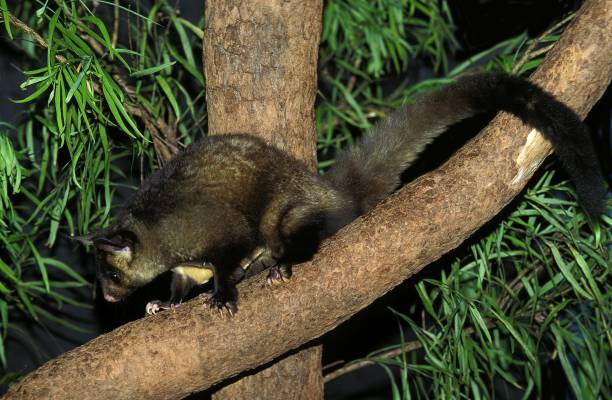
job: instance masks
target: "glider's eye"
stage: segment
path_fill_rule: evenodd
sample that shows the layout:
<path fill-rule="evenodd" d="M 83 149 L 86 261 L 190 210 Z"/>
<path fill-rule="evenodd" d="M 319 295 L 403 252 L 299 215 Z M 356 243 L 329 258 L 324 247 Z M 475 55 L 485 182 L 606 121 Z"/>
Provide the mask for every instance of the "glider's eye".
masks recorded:
<path fill-rule="evenodd" d="M 118 271 L 114 270 L 111 270 L 107 271 L 106 275 L 109 279 L 115 283 L 119 283 L 121 278 L 121 274 Z"/>

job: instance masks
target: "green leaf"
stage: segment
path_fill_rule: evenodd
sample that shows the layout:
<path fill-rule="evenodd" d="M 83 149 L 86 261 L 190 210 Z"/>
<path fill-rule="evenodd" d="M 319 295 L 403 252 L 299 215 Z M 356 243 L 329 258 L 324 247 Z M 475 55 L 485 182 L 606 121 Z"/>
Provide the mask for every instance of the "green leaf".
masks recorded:
<path fill-rule="evenodd" d="M 69 46 L 71 50 L 80 56 L 95 56 L 89 45 L 75 33 L 71 30 L 64 27 L 61 23 L 57 23 L 56 28 L 58 30 L 63 34 L 63 38 Z"/>
<path fill-rule="evenodd" d="M 205 82 L 204 83 L 204 78 L 200 69 L 191 64 L 178 53 L 174 47 L 168 44 L 166 46 L 171 56 L 175 59 L 197 80 L 200 85 L 204 86 Z"/>
<path fill-rule="evenodd" d="M 6 360 L 4 344 L 4 338 L 0 338 L 0 361 L 3 368 L 6 369 Z"/>
<path fill-rule="evenodd" d="M 46 0 L 45 2 L 40 8 L 36 10 L 35 14 L 37 18 L 41 18 L 44 14 L 46 10 L 49 0 Z"/>
<path fill-rule="evenodd" d="M 102 76 L 103 90 L 104 94 L 111 111 L 120 125 L 128 135 L 134 138 L 134 135 L 127 128 L 123 122 L 123 119 L 129 124 L 133 132 L 142 139 L 147 140 L 139 130 L 136 124 L 123 105 L 123 98 L 120 100 L 114 88 L 115 84 L 107 75 L 104 70 Z M 123 118 L 117 119 L 116 116 L 120 114 Z M 123 95 L 119 92 L 118 92 L 121 96 Z"/>
<path fill-rule="evenodd" d="M 559 251 L 553 244 L 548 241 L 545 241 L 552 253 L 553 257 L 563 276 L 570 284 L 574 290 L 582 296 L 590 300 L 594 300 L 592 296 L 584 290 L 576 280 L 570 268 L 563 259 Z"/>
<path fill-rule="evenodd" d="M 38 97 L 48 89 L 51 85 L 51 81 L 47 80 L 42 83 L 42 84 L 38 86 L 37 90 L 25 98 L 23 99 L 16 100 L 12 100 L 13 102 L 21 104 L 25 103 L 30 102 Z"/>
<path fill-rule="evenodd" d="M 162 89 L 169 101 L 172 107 L 177 118 L 178 119 L 180 119 L 180 109 L 176 99 L 166 80 L 161 76 L 156 76 L 156 80 Z"/>
<path fill-rule="evenodd" d="M 574 369 L 572 365 L 567 356 L 565 345 L 565 341 L 561 332 L 561 328 L 555 325 L 552 325 L 551 328 L 555 338 L 555 344 L 559 358 L 559 360 L 572 389 L 577 399 L 583 398 L 582 393 L 575 374 Z"/>
<path fill-rule="evenodd" d="M 429 295 L 426 290 L 423 282 L 419 282 L 416 286 L 417 292 L 421 300 L 426 311 L 440 324 L 437 313 L 434 310 L 433 303 Z"/>
<path fill-rule="evenodd" d="M 523 338 L 518 332 L 510 321 L 506 318 L 500 314 L 493 310 L 491 312 L 504 326 L 508 332 L 512 335 L 522 348 L 525 354 L 531 362 L 536 362 L 536 359 L 531 349 L 526 343 Z"/>
<path fill-rule="evenodd" d="M 66 206 L 70 192 L 70 186 L 66 184 L 66 187 L 64 191 L 64 195 L 61 201 L 56 203 L 51 212 L 49 216 L 51 220 L 50 225 L 50 229 L 47 244 L 50 248 L 55 242 L 56 238 L 59 227 L 61 216 Z"/>
<path fill-rule="evenodd" d="M 47 70 L 49 75 L 53 74 L 52 73 L 52 67 L 55 61 L 54 56 L 54 34 L 59 18 L 61 12 L 61 8 L 58 8 L 51 19 L 49 23 L 48 31 L 47 44 L 48 44 L 47 51 Z"/>
<path fill-rule="evenodd" d="M 131 67 L 113 46 L 111 38 L 103 22 L 98 18 L 94 15 L 90 15 L 82 19 L 95 25 L 99 30 L 102 36 L 101 37 L 94 32 L 85 25 L 82 25 L 81 28 L 91 37 L 106 47 L 107 50 L 112 56 L 117 58 L 126 69 L 129 74 Z"/>
<path fill-rule="evenodd" d="M 58 74 L 56 80 L 54 89 L 55 97 L 54 101 L 55 109 L 55 113 L 58 130 L 61 136 L 64 130 L 64 121 L 65 115 L 62 105 L 65 104 L 63 100 L 64 98 L 64 86 L 62 74 Z"/>
<path fill-rule="evenodd" d="M 178 34 L 187 62 L 191 65 L 195 67 L 196 65 L 191 45 L 189 39 L 185 30 L 182 25 L 178 22 L 176 17 L 173 17 L 172 19 L 175 28 Z"/>
<path fill-rule="evenodd" d="M 8 331 L 8 305 L 6 301 L 2 299 L 0 299 L 0 319 L 2 323 L 2 338 L 6 338 Z"/>
<path fill-rule="evenodd" d="M 50 289 L 48 276 L 45 264 L 43 259 L 32 241 L 28 240 L 28 244 L 31 250 L 42 277 L 46 292 L 49 293 Z"/>
<path fill-rule="evenodd" d="M 161 71 L 169 68 L 174 65 L 177 61 L 170 61 L 172 62 L 167 62 L 163 64 L 148 68 L 142 70 L 136 71 L 130 74 L 131 77 L 138 78 L 154 74 Z"/>
<path fill-rule="evenodd" d="M 26 309 L 28 313 L 34 320 L 38 320 L 38 315 L 26 292 L 20 287 L 17 287 L 17 291 L 18 295 Z"/>
<path fill-rule="evenodd" d="M 13 37 L 10 24 L 10 16 L 6 0 L 0 0 L 0 7 L 2 11 L 2 16 L 4 23 L 5 29 L 8 35 L 10 40 L 13 40 Z"/>
<path fill-rule="evenodd" d="M 91 57 L 87 57 L 84 64 L 82 63 L 79 65 L 82 67 L 80 72 L 75 82 L 71 86 L 65 99 L 65 103 L 70 102 L 74 94 L 79 88 L 84 77 L 86 73 L 88 73 L 92 58 Z"/>
<path fill-rule="evenodd" d="M 0 282 L 0 294 L 5 295 L 7 295 L 11 293 L 11 291 L 4 283 Z"/>
<path fill-rule="evenodd" d="M 107 5 L 113 7 L 117 7 L 126 12 L 131 14 L 152 24 L 159 26 L 161 26 L 160 24 L 153 20 L 153 19 L 139 13 L 130 8 L 128 8 L 119 4 L 110 2 L 105 0 L 97 0 L 99 3 Z"/>
<path fill-rule="evenodd" d="M 26 89 L 27 87 L 40 82 L 50 79 L 51 74 L 45 74 L 45 75 L 29 78 L 20 85 L 21 90 L 22 89 Z"/>
<path fill-rule="evenodd" d="M 103 94 L 105 98 L 107 104 L 115 120 L 119 126 L 129 137 L 134 139 L 135 137 L 131 130 L 126 126 L 123 120 L 122 114 L 126 114 L 124 109 L 122 113 L 118 110 L 122 109 L 121 103 L 114 93 L 112 88 L 103 78 L 102 82 Z"/>
<path fill-rule="evenodd" d="M 601 292 L 591 272 L 591 269 L 584 258 L 573 246 L 569 246 L 571 252 L 578 265 L 586 279 L 588 284 L 596 300 L 603 303 L 603 297 Z"/>
<path fill-rule="evenodd" d="M 204 31 L 200 28 L 193 24 L 189 21 L 183 18 L 177 17 L 175 17 L 174 20 L 177 21 L 189 29 L 196 35 L 198 39 L 202 40 L 204 37 Z"/>
<path fill-rule="evenodd" d="M 14 282 L 18 282 L 19 280 L 12 269 L 1 259 L 0 260 L 0 271 L 4 273 L 8 278 Z"/>
<path fill-rule="evenodd" d="M 487 325 L 479 312 L 474 305 L 470 304 L 469 307 L 469 311 L 473 321 L 474 321 L 482 334 L 483 332 L 487 340 L 491 345 L 493 341 L 490 334 Z"/>
<path fill-rule="evenodd" d="M 81 275 L 64 263 L 56 259 L 52 258 L 44 258 L 43 261 L 46 264 L 52 266 L 65 273 L 72 278 L 80 285 L 89 285 L 88 281 L 84 279 Z"/>

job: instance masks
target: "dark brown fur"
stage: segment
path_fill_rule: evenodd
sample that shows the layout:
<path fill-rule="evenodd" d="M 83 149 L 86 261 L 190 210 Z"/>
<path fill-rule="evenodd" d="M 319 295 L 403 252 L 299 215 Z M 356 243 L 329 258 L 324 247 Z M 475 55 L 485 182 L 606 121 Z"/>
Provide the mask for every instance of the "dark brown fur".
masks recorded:
<path fill-rule="evenodd" d="M 605 190 L 589 137 L 578 117 L 568 108 L 535 86 L 521 79 L 501 74 L 478 74 L 460 78 L 457 82 L 417 98 L 414 103 L 400 108 L 376 125 L 360 144 L 340 156 L 335 164 L 323 178 L 312 174 L 297 160 L 251 136 L 237 134 L 202 138 L 146 180 L 130 202 L 124 206 L 112 227 L 90 237 L 98 251 L 98 274 L 106 299 L 113 301 L 125 297 L 135 288 L 144 285 L 163 272 L 184 265 L 201 265 L 214 270 L 214 292 L 206 298 L 206 305 L 234 310 L 237 296 L 235 284 L 243 275 L 241 264 L 249 263 L 255 248 L 265 247 L 267 260 L 285 267 L 273 271 L 277 278 L 291 276 L 290 264 L 309 258 L 315 252 L 320 241 L 371 208 L 399 186 L 401 172 L 414 161 L 425 146 L 452 124 L 480 112 L 492 110 L 507 110 L 514 113 L 549 137 L 577 186 L 584 204 L 594 215 L 600 211 Z M 172 301 L 180 300 L 196 281 L 183 274 L 175 279 Z"/>

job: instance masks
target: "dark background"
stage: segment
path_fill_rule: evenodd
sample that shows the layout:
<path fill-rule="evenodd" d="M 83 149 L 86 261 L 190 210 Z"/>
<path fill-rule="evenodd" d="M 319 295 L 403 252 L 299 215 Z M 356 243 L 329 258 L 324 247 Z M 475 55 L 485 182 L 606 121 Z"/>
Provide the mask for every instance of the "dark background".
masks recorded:
<path fill-rule="evenodd" d="M 21 320 L 22 334 L 12 336 L 7 343 L 8 369 L 13 372 L 26 373 L 45 361 L 123 323 L 142 316 L 147 299 L 164 297 L 167 286 L 167 276 L 141 291 L 124 303 L 117 305 L 104 303 L 97 295 L 93 311 L 66 306 L 66 312 L 72 315 L 88 332 L 75 332 L 49 322 L 43 326 Z M 503 40 L 527 30 L 532 38 L 578 7 L 581 1 L 543 0 L 463 0 L 450 3 L 457 29 L 456 33 L 462 47 L 452 62 L 458 62 Z M 324 366 L 340 360 L 347 361 L 361 357 L 376 349 L 399 342 L 398 322 L 389 310 L 407 311 L 411 304 L 420 301 L 412 285 L 424 277 L 437 275 L 440 269 L 450 264 L 451 254 L 429 267 L 423 272 L 397 288 L 321 339 L 324 344 Z M 387 377 L 380 367 L 367 367 L 326 384 L 326 399 L 385 399 L 391 396 Z M 24 79 L 19 69 L 20 57 L 5 40 L 0 40 L 0 121 L 18 124 L 25 110 L 23 105 L 14 104 L 10 99 L 24 97 L 19 85 Z M 586 119 L 595 137 L 605 171 L 610 172 L 610 133 L 612 124 L 611 111 L 611 92 L 610 88 Z M 89 278 L 94 280 L 92 260 L 80 249 L 65 241 L 57 256 Z M 203 12 L 203 1 L 184 1 L 179 3 L 182 15 L 195 22 Z M 549 371 L 549 379 L 556 383 L 556 390 L 551 390 L 549 398 L 566 398 L 563 374 L 559 371 Z M 520 398 L 520 393 L 509 392 L 504 387 L 499 389 L 498 398 Z M 472 121 L 469 125 L 475 133 L 484 121 Z M 92 297 L 91 291 L 85 291 L 81 294 L 86 301 Z M 432 73 L 428 65 L 419 66 L 427 75 Z M 450 148 L 443 152 L 432 150 L 437 156 L 454 150 Z M 431 168 L 427 155 L 424 169 Z M 443 142 L 438 148 L 449 145 Z"/>

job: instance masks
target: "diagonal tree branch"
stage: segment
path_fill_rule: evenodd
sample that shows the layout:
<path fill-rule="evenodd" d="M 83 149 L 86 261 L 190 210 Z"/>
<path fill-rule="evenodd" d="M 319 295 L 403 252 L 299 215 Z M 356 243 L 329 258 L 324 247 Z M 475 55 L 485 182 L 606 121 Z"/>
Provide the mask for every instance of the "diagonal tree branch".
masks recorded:
<path fill-rule="evenodd" d="M 533 172 L 550 151 L 550 146 L 541 136 L 509 115 L 499 115 L 478 137 L 471 141 L 444 165 L 400 190 L 372 212 L 356 221 L 324 244 L 313 260 L 296 268 L 294 277 L 287 284 L 272 288 L 266 287 L 263 277 L 255 277 L 240 286 L 240 311 L 233 319 L 211 314 L 196 301 L 189 302 L 174 312 L 167 312 L 127 324 L 47 363 L 27 376 L 8 392 L 6 399 L 73 398 L 85 399 L 114 398 L 178 399 L 228 378 L 271 361 L 329 331 L 446 252 L 456 247 L 503 208 L 523 187 Z M 606 88 L 612 76 L 612 10 L 608 0 L 588 0 L 532 79 L 557 96 L 584 117 Z"/>

